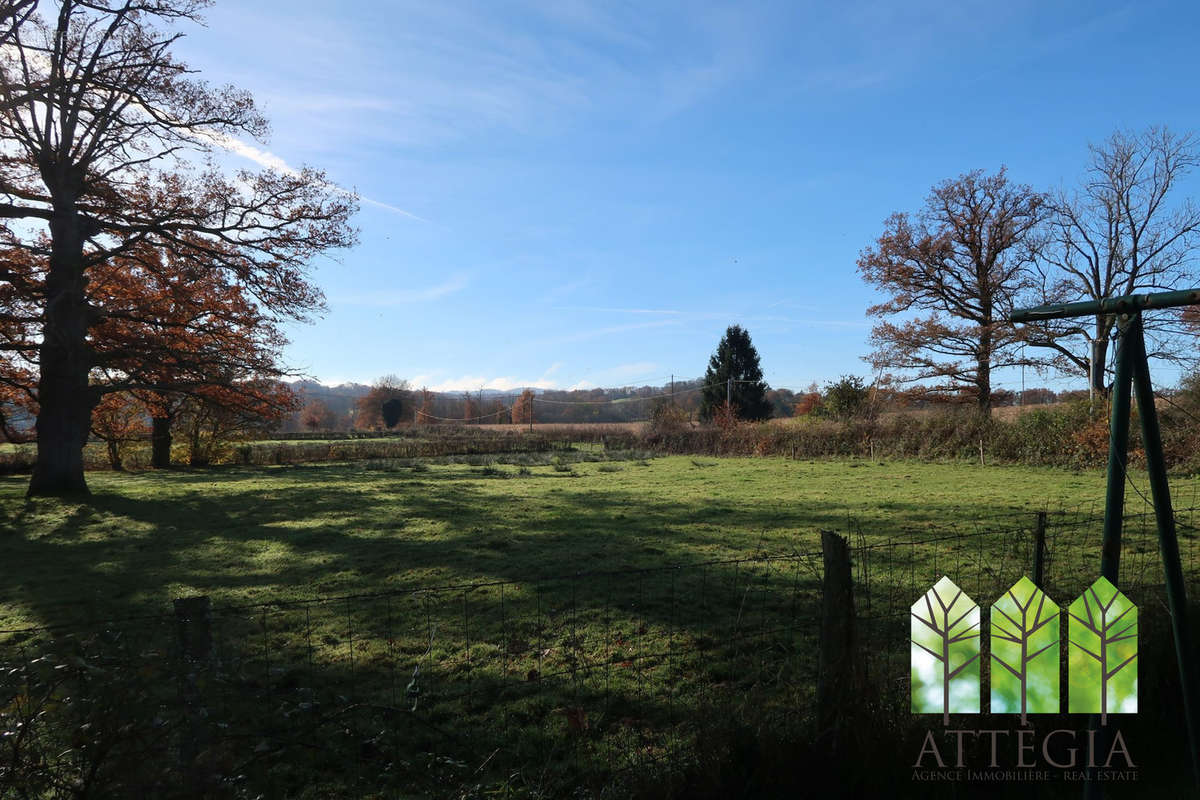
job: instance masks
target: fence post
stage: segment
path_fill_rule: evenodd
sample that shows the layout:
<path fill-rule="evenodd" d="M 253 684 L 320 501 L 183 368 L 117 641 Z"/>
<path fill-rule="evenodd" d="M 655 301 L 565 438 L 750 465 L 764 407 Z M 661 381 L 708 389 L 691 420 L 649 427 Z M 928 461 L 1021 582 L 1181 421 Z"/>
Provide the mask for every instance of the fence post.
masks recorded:
<path fill-rule="evenodd" d="M 209 596 L 174 599 L 174 611 L 177 622 L 177 633 L 180 652 L 180 692 L 185 724 L 180 741 L 180 756 L 181 768 L 191 779 L 195 787 L 202 778 L 195 762 L 208 740 L 201 694 L 199 688 L 198 672 L 207 667 L 212 655 L 211 606 Z"/>
<path fill-rule="evenodd" d="M 1045 537 L 1046 533 L 1047 511 L 1037 511 L 1034 533 L 1033 583 L 1041 589 L 1044 585 Z"/>
<path fill-rule="evenodd" d="M 851 565 L 847 539 L 830 531 L 821 531 L 824 566 L 822 613 L 817 691 L 818 728 L 820 735 L 839 727 L 839 722 L 847 718 L 847 712 L 855 701 L 853 695 L 857 682 L 855 615 L 853 596 Z"/>
<path fill-rule="evenodd" d="M 180 647 L 185 658 L 194 661 L 205 661 L 211 656 L 211 606 L 209 596 L 196 596 L 177 599 L 173 601 Z"/>

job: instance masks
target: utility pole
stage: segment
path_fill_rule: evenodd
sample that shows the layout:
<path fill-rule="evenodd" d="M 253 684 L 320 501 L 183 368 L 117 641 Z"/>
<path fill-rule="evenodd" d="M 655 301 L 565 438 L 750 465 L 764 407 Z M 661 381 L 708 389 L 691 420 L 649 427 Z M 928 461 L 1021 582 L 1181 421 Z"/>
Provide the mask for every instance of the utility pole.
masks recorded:
<path fill-rule="evenodd" d="M 731 408 L 731 402 L 732 376 L 727 379 L 727 392 L 726 403 L 727 409 Z"/>
<path fill-rule="evenodd" d="M 672 405 L 674 405 L 674 377 L 671 373 L 670 396 Z"/>

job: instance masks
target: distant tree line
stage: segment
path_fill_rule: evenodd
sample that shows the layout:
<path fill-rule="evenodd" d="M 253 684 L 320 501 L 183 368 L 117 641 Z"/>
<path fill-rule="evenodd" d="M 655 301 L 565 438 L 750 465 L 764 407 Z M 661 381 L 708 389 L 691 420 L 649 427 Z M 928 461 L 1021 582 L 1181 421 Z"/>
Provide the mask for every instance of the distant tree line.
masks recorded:
<path fill-rule="evenodd" d="M 284 433 L 391 429 L 419 425 L 529 424 L 531 412 L 534 424 L 628 423 L 654 420 L 669 405 L 672 420 L 688 424 L 706 421 L 703 410 L 705 379 L 699 378 L 662 385 L 597 389 L 470 393 L 470 403 L 463 392 L 439 392 L 350 384 L 329 388 L 311 381 L 290 384 L 298 399 L 293 411 L 280 420 L 277 429 Z M 849 375 L 823 385 L 814 383 L 804 390 L 768 388 L 763 395 L 772 419 L 810 416 L 844 419 L 858 415 L 866 406 L 852 398 L 870 394 L 875 408 L 882 412 L 974 404 L 971 392 L 935 392 L 926 387 L 868 387 L 862 377 Z M 1023 394 L 1005 389 L 992 390 L 992 406 L 1040 405 L 1064 402 L 1088 396 L 1086 390 L 1057 391 L 1046 387 L 1029 387 Z M 388 426 L 382 405 L 390 400 L 398 405 L 395 425 Z M 720 401 L 724 399 L 724 382 L 716 383 Z M 481 407 L 485 415 L 475 413 Z"/>
<path fill-rule="evenodd" d="M 506 392 L 488 390 L 441 392 L 413 388 L 391 375 L 373 385 L 348 384 L 332 388 L 311 382 L 291 384 L 301 399 L 301 407 L 282 421 L 280 430 L 286 432 L 334 430 L 380 430 L 409 425 L 469 424 L 529 424 L 531 412 L 535 424 L 636 422 L 647 419 L 655 399 L 672 398 L 685 415 L 695 420 L 700 415 L 702 379 L 680 380 L 671 385 L 565 390 L 522 389 Z M 789 416 L 792 393 L 786 390 L 769 394 L 780 415 Z M 392 413 L 385 416 L 384 405 L 393 401 Z"/>

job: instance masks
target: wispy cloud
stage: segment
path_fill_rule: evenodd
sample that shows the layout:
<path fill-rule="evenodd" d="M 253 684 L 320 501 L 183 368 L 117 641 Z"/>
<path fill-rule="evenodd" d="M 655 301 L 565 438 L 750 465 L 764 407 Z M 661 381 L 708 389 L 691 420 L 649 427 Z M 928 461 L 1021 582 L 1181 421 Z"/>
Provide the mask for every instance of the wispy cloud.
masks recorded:
<path fill-rule="evenodd" d="M 422 222 L 428 222 L 430 221 L 420 216 L 396 206 L 364 196 L 359 195 L 359 200 L 364 203 Z"/>
<path fill-rule="evenodd" d="M 247 143 L 236 138 L 219 132 L 203 132 L 200 137 L 231 153 L 251 161 L 265 168 L 293 176 L 299 175 L 300 171 L 293 167 L 284 159 L 269 151 Z M 360 195 L 345 188 L 331 183 L 328 187 L 336 192 L 349 196 L 357 196 L 361 202 L 380 208 L 417 221 L 428 222 L 428 220 L 397 206 Z"/>
<path fill-rule="evenodd" d="M 431 302 L 463 290 L 470 284 L 465 275 L 458 275 L 443 283 L 421 289 L 405 290 L 387 292 L 355 293 L 343 294 L 330 298 L 330 303 L 349 305 L 383 307 L 388 307 L 419 303 Z"/>
<path fill-rule="evenodd" d="M 269 23 L 289 48 L 277 54 L 289 77 L 265 89 L 270 108 L 286 117 L 312 120 L 305 135 L 316 132 L 329 143 L 338 141 L 340 133 L 361 144 L 366 138 L 393 148 L 439 146 L 501 131 L 544 135 L 567 128 L 582 116 L 619 110 L 627 118 L 655 123 L 701 103 L 748 72 L 758 62 L 760 33 L 769 27 L 760 9 L 697 5 L 684 16 L 667 9 L 649 12 L 640 6 L 589 0 L 528 0 L 503 6 L 485 2 L 437 3 L 396 0 L 383 5 L 369 27 L 357 19 L 333 20 L 301 7 L 280 19 L 251 8 L 228 8 L 219 12 L 228 24 L 248 31 Z M 360 87 L 369 81 L 372 97 L 356 88 L 344 97 L 334 87 Z"/>
<path fill-rule="evenodd" d="M 540 300 L 540 304 L 544 306 L 550 306 L 577 291 L 587 286 L 592 283 L 591 277 L 582 277 L 560 285 L 554 286 L 544 292 Z"/>

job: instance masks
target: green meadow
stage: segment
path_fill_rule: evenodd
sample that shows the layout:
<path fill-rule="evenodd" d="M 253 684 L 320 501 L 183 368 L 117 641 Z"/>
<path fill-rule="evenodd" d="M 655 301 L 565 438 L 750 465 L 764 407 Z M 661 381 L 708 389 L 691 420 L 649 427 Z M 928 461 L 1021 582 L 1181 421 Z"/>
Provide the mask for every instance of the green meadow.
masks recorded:
<path fill-rule="evenodd" d="M 0 477 L 0 647 L 28 655 L 69 652 L 85 670 L 134 662 L 112 676 L 173 674 L 172 599 L 206 594 L 213 604 L 215 717 L 227 731 L 254 730 L 251 757 L 232 733 L 204 753 L 215 773 L 237 772 L 272 796 L 408 796 L 370 791 L 385 764 L 390 787 L 417 787 L 412 796 L 557 796 L 567 786 L 585 786 L 595 796 L 636 796 L 640 779 L 652 797 L 672 780 L 653 765 L 684 763 L 695 781 L 718 788 L 730 754 L 748 735 L 792 742 L 812 728 L 821 606 L 821 530 L 844 534 L 851 543 L 860 638 L 872 673 L 871 707 L 907 719 L 908 606 L 944 573 L 985 604 L 1028 571 L 1036 511 L 1048 511 L 1047 593 L 1064 607 L 1097 573 L 1104 473 L 956 463 L 664 457 L 589 448 L 569 452 L 88 474 L 93 494 L 86 504 L 24 498 L 25 476 Z M 1123 573 L 1141 587 L 1161 582 L 1152 521 L 1144 512 L 1145 475 L 1132 473 Z M 176 689 L 149 695 L 139 676 L 137 686 L 112 688 L 114 708 L 171 707 Z M 1179 508 L 1196 506 L 1200 480 L 1180 475 L 1172 484 Z M 1194 566 L 1200 549 L 1186 524 L 1180 531 L 1185 565 Z M 333 731 L 352 740 L 300 759 Z M 44 747 L 69 747 L 70 733 L 49 726 Z M 104 769 L 141 773 L 114 755 Z M 673 786 L 680 796 L 704 796 L 693 784 Z M 58 655 L 41 664 L 49 681 Z"/>
<path fill-rule="evenodd" d="M 1099 508 L 1103 501 L 1103 473 L 1007 466 L 768 459 L 667 458 L 588 461 L 586 454 L 545 458 L 474 457 L 470 463 L 387 462 L 88 474 L 93 496 L 87 504 L 23 498 L 27 476 L 0 476 L 0 561 L 10 566 L 0 578 L 0 627 L 64 623 L 81 615 L 96 617 L 169 610 L 170 599 L 196 593 L 212 596 L 214 604 L 305 599 L 433 584 L 568 575 L 580 570 L 609 570 L 818 550 L 820 529 L 863 535 L 873 540 L 952 528 L 1011 527 L 1041 509 Z M 1174 485 L 1178 505 L 1189 505 L 1200 489 L 1197 478 L 1179 478 Z M 1130 491 L 1131 508 L 1142 501 Z"/>

